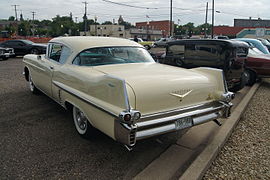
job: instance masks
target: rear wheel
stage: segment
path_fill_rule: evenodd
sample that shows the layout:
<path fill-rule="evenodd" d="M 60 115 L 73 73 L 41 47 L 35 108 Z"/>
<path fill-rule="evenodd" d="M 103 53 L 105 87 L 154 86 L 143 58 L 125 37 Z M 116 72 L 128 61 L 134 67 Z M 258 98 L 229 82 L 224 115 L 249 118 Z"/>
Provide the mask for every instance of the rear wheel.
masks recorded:
<path fill-rule="evenodd" d="M 150 50 L 152 48 L 148 45 L 144 45 L 144 47 L 148 50 Z"/>
<path fill-rule="evenodd" d="M 75 126 L 77 131 L 80 135 L 81 136 L 84 138 L 89 139 L 91 137 L 91 133 L 93 129 L 93 128 L 90 124 L 87 118 L 82 111 L 78 108 L 74 106 L 73 107 L 73 118 Z"/>
<path fill-rule="evenodd" d="M 233 86 L 230 90 L 230 91 L 235 92 L 236 92 L 242 89 L 243 87 L 244 89 L 244 87 L 247 83 L 249 78 L 249 74 L 245 71 L 244 71 L 241 76 L 240 83 L 238 83 L 238 84 Z"/>
<path fill-rule="evenodd" d="M 180 59 L 176 59 L 175 62 L 176 65 L 180 67 L 183 67 L 184 66 L 184 62 Z"/>
<path fill-rule="evenodd" d="M 256 83 L 257 76 L 255 72 L 250 70 L 247 70 L 248 75 L 249 79 L 248 78 L 247 85 L 250 86 L 251 86 Z"/>
<path fill-rule="evenodd" d="M 33 54 L 39 54 L 39 50 L 34 48 L 32 49 L 31 49 L 30 53 Z"/>

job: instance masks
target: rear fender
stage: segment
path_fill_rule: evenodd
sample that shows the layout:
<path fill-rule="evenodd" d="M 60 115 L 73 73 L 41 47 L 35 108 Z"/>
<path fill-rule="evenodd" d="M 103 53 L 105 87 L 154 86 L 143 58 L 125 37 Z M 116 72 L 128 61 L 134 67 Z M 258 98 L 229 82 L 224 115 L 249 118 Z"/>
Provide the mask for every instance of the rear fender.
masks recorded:
<path fill-rule="evenodd" d="M 211 82 L 215 83 L 217 88 L 216 87 L 215 94 L 216 98 L 219 98 L 221 94 L 226 93 L 228 92 L 227 85 L 223 72 L 223 70 L 212 68 L 202 67 L 198 67 L 200 68 L 193 68 L 192 70 L 200 73 L 208 77 Z"/>

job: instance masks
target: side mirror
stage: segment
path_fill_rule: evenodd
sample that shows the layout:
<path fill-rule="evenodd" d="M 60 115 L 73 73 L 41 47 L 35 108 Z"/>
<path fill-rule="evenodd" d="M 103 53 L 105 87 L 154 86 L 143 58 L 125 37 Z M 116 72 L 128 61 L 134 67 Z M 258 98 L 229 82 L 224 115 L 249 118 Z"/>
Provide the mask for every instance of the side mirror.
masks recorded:
<path fill-rule="evenodd" d="M 37 55 L 37 60 L 41 60 L 41 55 Z"/>

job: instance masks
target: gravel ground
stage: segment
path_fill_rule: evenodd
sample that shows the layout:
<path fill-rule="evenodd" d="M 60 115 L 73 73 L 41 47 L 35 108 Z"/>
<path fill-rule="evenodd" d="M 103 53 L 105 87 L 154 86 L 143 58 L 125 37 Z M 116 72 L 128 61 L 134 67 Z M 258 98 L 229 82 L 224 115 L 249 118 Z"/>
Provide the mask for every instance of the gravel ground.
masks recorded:
<path fill-rule="evenodd" d="M 270 179 L 270 128 L 270 111 L 269 107 L 270 97 L 270 79 L 264 80 L 262 84 L 251 101 L 243 116 L 240 120 L 239 123 L 229 139 L 224 146 L 214 162 L 213 161 L 212 165 L 206 173 L 203 179 Z"/>

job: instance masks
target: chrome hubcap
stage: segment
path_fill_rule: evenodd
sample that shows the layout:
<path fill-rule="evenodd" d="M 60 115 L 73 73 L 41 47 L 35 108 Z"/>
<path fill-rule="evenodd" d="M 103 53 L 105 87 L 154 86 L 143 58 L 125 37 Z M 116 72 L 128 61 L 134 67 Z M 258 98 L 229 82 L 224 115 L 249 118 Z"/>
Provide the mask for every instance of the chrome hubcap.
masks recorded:
<path fill-rule="evenodd" d="M 76 108 L 76 119 L 75 119 L 79 128 L 82 130 L 85 130 L 87 126 L 87 120 L 84 114 L 80 110 Z"/>
<path fill-rule="evenodd" d="M 35 90 L 34 89 L 34 86 L 31 76 L 29 76 L 29 86 L 31 91 Z"/>

